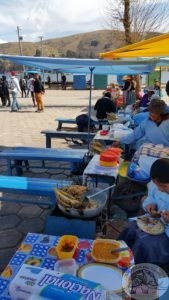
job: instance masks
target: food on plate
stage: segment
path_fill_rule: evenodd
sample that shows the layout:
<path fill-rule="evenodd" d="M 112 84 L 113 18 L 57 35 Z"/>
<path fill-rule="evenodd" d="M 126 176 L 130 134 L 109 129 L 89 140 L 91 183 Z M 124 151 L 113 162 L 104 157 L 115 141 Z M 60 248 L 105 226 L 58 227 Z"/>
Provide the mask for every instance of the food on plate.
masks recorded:
<path fill-rule="evenodd" d="M 71 185 L 73 186 L 64 187 L 60 189 L 55 189 L 56 194 L 57 196 L 58 204 L 62 205 L 63 207 L 67 208 L 84 209 L 93 209 L 98 207 L 98 204 L 93 200 L 84 200 L 86 192 L 87 192 L 87 187 L 82 186 L 78 185 Z"/>
<path fill-rule="evenodd" d="M 111 121 L 117 120 L 118 119 L 117 115 L 111 112 L 112 113 L 108 113 L 107 111 L 106 116 L 107 114 L 107 119 Z"/>
<path fill-rule="evenodd" d="M 92 251 L 91 254 L 93 259 L 98 262 L 111 263 L 117 263 L 120 259 L 121 255 L 120 251 L 116 253 L 112 251 L 120 248 L 120 242 L 115 240 L 105 239 L 96 239 L 93 243 Z"/>
<path fill-rule="evenodd" d="M 155 218 L 160 218 L 161 217 L 161 213 L 155 210 L 156 209 L 151 209 L 150 212 L 151 216 Z"/>
<path fill-rule="evenodd" d="M 137 220 L 137 224 L 140 229 L 149 234 L 156 235 L 160 234 L 164 232 L 164 225 L 159 219 L 155 218 L 154 218 L 150 216 L 144 215 L 146 216 L 138 217 Z"/>
<path fill-rule="evenodd" d="M 96 140 L 93 140 L 90 144 L 91 151 L 92 151 L 99 154 L 103 151 L 105 150 L 105 146 L 100 142 Z"/>
<path fill-rule="evenodd" d="M 76 236 L 70 235 L 65 235 L 60 238 L 60 239 L 57 246 L 56 247 L 56 252 L 59 259 L 63 259 L 72 258 L 75 252 L 76 248 L 78 244 L 78 238 Z"/>

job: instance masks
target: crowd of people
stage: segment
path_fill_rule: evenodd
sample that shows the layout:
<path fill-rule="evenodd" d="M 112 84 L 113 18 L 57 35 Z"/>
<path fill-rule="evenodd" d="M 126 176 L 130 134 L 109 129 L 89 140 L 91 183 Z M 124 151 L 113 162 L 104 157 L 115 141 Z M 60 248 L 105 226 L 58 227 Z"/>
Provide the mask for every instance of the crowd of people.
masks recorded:
<path fill-rule="evenodd" d="M 169 153 L 169 108 L 163 99 L 161 99 L 162 95 L 160 83 L 157 79 L 154 83 L 154 86 L 146 87 L 142 95 L 137 76 L 127 75 L 123 77 L 123 85 L 120 86 L 113 83 L 108 86 L 101 97 L 95 103 L 94 108 L 98 120 L 102 120 L 107 119 L 107 113 L 117 113 L 121 108 L 126 112 L 130 114 L 134 125 L 133 132 L 113 142 L 113 147 L 118 147 L 122 146 L 125 151 L 125 159 L 132 160 L 134 154 L 145 144 L 158 145 L 167 148 Z M 131 222 L 118 237 L 126 242 L 133 252 L 136 263 L 152 263 L 164 266 L 165 265 L 169 266 L 169 250 L 168 252 L 169 243 L 169 158 L 162 158 L 158 158 L 153 162 L 150 171 L 150 181 L 148 185 L 146 198 L 144 200 L 142 205 L 145 212 L 151 215 L 152 210 L 158 213 L 165 226 L 165 233 L 158 236 L 153 236 L 144 233 L 140 230 L 135 222 Z M 39 74 L 30 74 L 29 77 L 25 77 L 18 80 L 16 72 L 12 71 L 9 81 L 4 75 L 0 80 L 0 95 L 3 107 L 7 106 L 11 108 L 11 112 L 15 112 L 20 110 L 20 106 L 17 99 L 19 93 L 25 98 L 31 95 L 33 106 L 37 106 L 36 112 L 43 112 L 44 108 L 43 101 L 44 87 Z M 66 89 L 66 76 L 62 74 L 62 89 Z M 169 82 L 166 83 L 166 92 L 169 97 Z M 50 89 L 51 80 L 49 76 L 47 82 Z"/>
<path fill-rule="evenodd" d="M 40 75 L 38 73 L 32 74 L 28 75 L 30 76 L 25 76 L 19 80 L 18 79 L 16 75 L 18 74 L 14 71 L 10 72 L 10 77 L 7 81 L 6 76 L 2 76 L 2 78 L 0 78 L 0 96 L 2 104 L 2 107 L 7 107 L 5 106 L 11 107 L 11 112 L 16 112 L 20 110 L 20 106 L 18 102 L 18 93 L 20 94 L 22 98 L 25 97 L 29 97 L 29 93 L 30 94 L 32 99 L 33 105 L 34 107 L 37 106 L 37 108 L 36 112 L 41 112 L 44 110 L 42 97 L 45 91 Z"/>
<path fill-rule="evenodd" d="M 45 91 L 44 85 L 42 82 L 41 76 L 37 73 L 31 73 L 22 77 L 18 80 L 17 74 L 14 70 L 10 74 L 10 76 L 7 81 L 7 79 L 5 75 L 4 74 L 0 80 L 0 97 L 2 105 L 2 107 L 7 107 L 5 106 L 11 107 L 11 112 L 15 111 L 15 112 L 20 110 L 20 107 L 17 99 L 18 93 L 23 98 L 27 98 L 30 94 L 33 104 L 34 107 L 37 106 L 37 108 L 36 112 L 41 112 L 44 110 L 43 101 L 42 97 Z M 62 73 L 61 80 L 61 86 L 62 90 L 66 90 L 66 75 Z M 50 90 L 51 87 L 51 78 L 48 74 L 47 79 L 47 85 Z"/>
<path fill-rule="evenodd" d="M 103 97 L 97 101 L 94 107 L 97 119 L 102 119 L 106 118 L 106 113 L 113 113 L 117 112 L 119 108 L 118 103 L 118 97 L 122 97 L 120 104 L 124 111 L 130 113 L 133 123 L 133 132 L 112 143 L 114 147 L 122 147 L 125 151 L 124 158 L 131 162 L 135 154 L 141 153 L 141 149 L 148 145 L 148 149 L 146 153 L 150 159 L 152 149 L 159 146 L 158 150 L 158 154 L 151 164 L 149 182 L 147 188 L 147 194 L 143 200 L 142 208 L 147 215 L 151 215 L 152 211 L 156 212 L 163 223 L 165 227 L 165 233 L 155 236 L 144 232 L 138 227 L 135 221 L 131 222 L 120 234 L 119 239 L 124 240 L 131 249 L 136 263 L 152 263 L 163 267 L 168 273 L 169 269 L 169 219 L 169 133 L 169 106 L 161 99 L 162 95 L 160 84 L 158 80 L 154 81 L 154 86 L 145 88 L 143 96 L 137 88 L 137 82 L 133 76 L 127 75 L 123 77 L 124 84 L 120 87 L 114 84 L 109 85 L 104 93 Z M 169 80 L 166 85 L 166 92 L 169 97 Z M 165 148 L 165 158 L 162 157 L 162 152 Z"/>

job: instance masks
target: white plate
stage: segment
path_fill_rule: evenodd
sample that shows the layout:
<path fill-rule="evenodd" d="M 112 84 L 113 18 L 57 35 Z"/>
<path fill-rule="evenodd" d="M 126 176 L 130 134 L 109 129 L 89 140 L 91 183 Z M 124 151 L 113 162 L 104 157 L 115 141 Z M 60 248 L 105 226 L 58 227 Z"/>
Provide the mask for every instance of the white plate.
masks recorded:
<path fill-rule="evenodd" d="M 115 293 L 121 293 L 122 289 L 122 272 L 117 268 L 113 266 L 99 263 L 90 263 L 92 264 L 87 264 L 81 267 L 78 271 L 78 277 L 88 280 L 98 283 L 99 283 L 103 286 L 108 290 Z"/>

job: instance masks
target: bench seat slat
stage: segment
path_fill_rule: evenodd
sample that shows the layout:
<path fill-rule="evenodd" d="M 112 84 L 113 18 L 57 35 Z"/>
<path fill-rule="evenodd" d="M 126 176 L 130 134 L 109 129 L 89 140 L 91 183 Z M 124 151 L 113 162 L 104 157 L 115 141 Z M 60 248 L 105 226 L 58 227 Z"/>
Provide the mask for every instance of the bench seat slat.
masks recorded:
<path fill-rule="evenodd" d="M 23 199 L 14 199 L 3 196 L 5 195 L 0 196 L 0 201 L 3 201 L 19 203 L 26 203 L 46 205 L 46 204 L 54 206 L 56 203 L 56 199 L 54 191 L 54 188 L 60 188 L 67 185 L 71 185 L 72 183 L 71 181 L 59 180 L 55 180 L 40 178 L 33 178 L 12 176 L 0 176 L 0 192 L 4 192 L 14 194 L 24 194 L 38 196 L 49 196 L 49 200 L 43 200 L 38 201 L 33 199 L 31 201 L 30 197 L 29 200 Z"/>
<path fill-rule="evenodd" d="M 68 138 L 73 139 L 83 139 L 90 140 L 94 138 L 95 134 L 95 133 L 82 132 L 74 131 L 56 131 L 48 130 L 44 130 L 40 133 L 43 134 L 46 136 L 46 148 L 51 148 L 51 139 L 55 138 L 64 139 Z"/>

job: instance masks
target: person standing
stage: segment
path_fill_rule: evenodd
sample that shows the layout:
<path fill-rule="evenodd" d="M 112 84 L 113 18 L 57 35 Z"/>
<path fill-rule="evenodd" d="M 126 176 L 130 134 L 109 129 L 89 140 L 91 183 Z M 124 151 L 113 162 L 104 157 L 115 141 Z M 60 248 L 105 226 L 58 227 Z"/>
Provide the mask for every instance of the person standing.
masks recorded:
<path fill-rule="evenodd" d="M 135 92 L 136 82 L 134 80 L 132 75 L 127 75 L 123 77 L 124 85 L 122 89 L 124 98 L 125 105 L 126 111 L 131 112 L 132 110 L 132 106 L 135 104 L 136 100 L 136 96 Z"/>
<path fill-rule="evenodd" d="M 22 92 L 22 96 L 21 96 L 23 99 L 24 95 L 26 99 L 26 82 L 25 78 L 21 78 L 19 82 L 21 91 Z"/>
<path fill-rule="evenodd" d="M 161 89 L 161 85 L 159 80 L 155 80 L 154 84 L 154 88 L 155 94 L 161 97 L 162 96 Z"/>
<path fill-rule="evenodd" d="M 27 89 L 28 87 L 27 93 L 27 97 L 29 95 L 29 91 L 30 91 L 32 100 L 33 101 L 33 105 L 36 106 L 35 101 L 34 85 L 34 81 L 33 74 L 31 74 L 30 77 L 27 82 Z"/>
<path fill-rule="evenodd" d="M 44 93 L 45 92 L 44 87 L 41 80 L 40 81 L 39 76 L 40 75 L 36 74 L 34 76 L 35 81 L 34 79 L 34 89 L 35 97 L 37 105 L 37 111 L 35 112 L 43 112 L 44 110 L 43 101 L 42 96 Z"/>
<path fill-rule="evenodd" d="M 51 79 L 49 75 L 47 77 L 47 82 L 49 90 L 51 87 Z"/>
<path fill-rule="evenodd" d="M 3 99 L 4 106 L 6 106 L 6 103 L 9 108 L 11 104 L 10 98 L 9 91 L 8 81 L 6 80 L 6 76 L 3 75 L 2 78 L 2 83 L 3 97 L 4 101 Z M 8 100 L 8 105 L 7 103 Z"/>
<path fill-rule="evenodd" d="M 12 71 L 11 73 L 11 77 L 9 85 L 9 87 L 11 91 L 12 97 L 12 101 L 11 112 L 18 111 L 20 108 L 19 104 L 17 100 L 17 93 L 20 92 L 21 94 L 21 91 L 18 79 L 16 77 L 16 72 Z"/>
<path fill-rule="evenodd" d="M 61 82 L 62 90 L 66 90 L 66 76 L 63 74 L 61 78 Z"/>
<path fill-rule="evenodd" d="M 2 104 L 2 106 L 4 106 L 3 103 L 3 91 L 2 86 L 3 82 L 1 77 L 0 79 L 0 96 Z"/>

